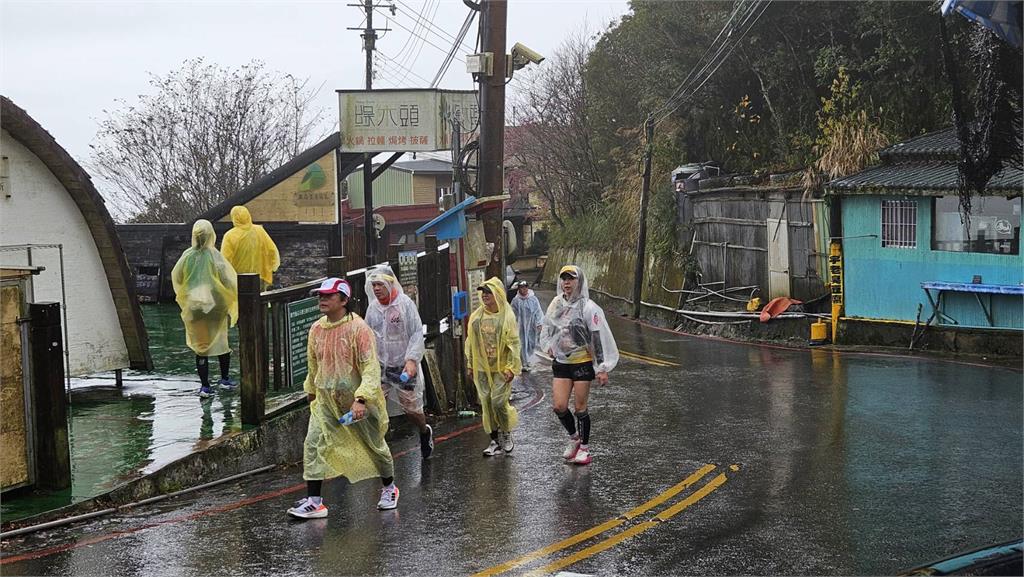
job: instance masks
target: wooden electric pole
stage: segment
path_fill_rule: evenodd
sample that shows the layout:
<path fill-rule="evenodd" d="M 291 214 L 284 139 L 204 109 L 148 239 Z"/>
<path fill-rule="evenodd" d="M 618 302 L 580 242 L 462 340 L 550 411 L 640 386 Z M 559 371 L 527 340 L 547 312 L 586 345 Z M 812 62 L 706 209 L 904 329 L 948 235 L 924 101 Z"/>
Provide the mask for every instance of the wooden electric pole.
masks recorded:
<path fill-rule="evenodd" d="M 373 225 L 372 166 L 373 155 L 367 153 L 364 157 L 363 172 L 364 220 L 365 266 L 376 264 L 376 232 Z M 373 72 L 373 53 L 377 36 L 376 32 L 373 27 L 373 0 L 364 0 L 364 7 L 366 14 L 366 26 L 362 37 L 364 41 L 365 59 L 365 90 L 372 90 Z"/>
<path fill-rule="evenodd" d="M 373 174 L 372 159 L 374 154 L 364 154 L 363 165 L 364 226 L 364 235 L 366 262 L 366 266 L 376 264 L 376 232 L 373 226 L 373 203 L 372 188 Z M 363 0 L 362 4 L 349 4 L 349 6 L 360 7 L 364 9 L 366 16 L 365 28 L 347 28 L 351 30 L 361 30 L 365 55 L 365 90 L 373 90 L 373 54 L 378 30 L 389 30 L 387 29 L 374 29 L 373 24 L 373 13 L 374 7 L 373 0 Z"/>
<path fill-rule="evenodd" d="M 633 319 L 639 319 L 641 309 L 642 290 L 645 260 L 646 238 L 646 217 L 650 187 L 653 140 L 653 117 L 649 115 L 645 123 L 645 131 L 646 143 L 644 155 L 644 167 L 639 214 L 638 238 L 633 291 Z"/>
<path fill-rule="evenodd" d="M 481 36 L 483 53 L 490 53 L 492 66 L 490 75 L 482 75 L 480 82 L 481 110 L 479 149 L 478 191 L 482 197 L 503 195 L 504 176 L 503 172 L 505 107 L 507 0 L 482 0 L 481 5 Z M 488 242 L 493 242 L 496 259 L 488 262 L 487 277 L 496 276 L 504 282 L 504 254 L 502 222 L 503 214 L 500 206 L 482 214 L 485 236 Z"/>

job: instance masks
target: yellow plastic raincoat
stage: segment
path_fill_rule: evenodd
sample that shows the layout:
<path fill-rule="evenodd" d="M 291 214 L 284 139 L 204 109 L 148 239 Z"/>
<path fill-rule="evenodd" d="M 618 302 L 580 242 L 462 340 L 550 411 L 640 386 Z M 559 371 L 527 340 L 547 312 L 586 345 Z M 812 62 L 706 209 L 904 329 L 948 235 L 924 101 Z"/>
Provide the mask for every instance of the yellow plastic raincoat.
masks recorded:
<path fill-rule="evenodd" d="M 380 367 L 376 355 L 375 335 L 368 325 L 355 313 L 350 313 L 337 322 L 330 322 L 325 315 L 311 326 L 308 339 L 308 372 L 304 385 L 305 393 L 317 395 L 310 405 L 310 417 L 304 445 L 304 480 L 322 480 L 344 475 L 352 483 L 374 477 L 392 477 L 394 473 L 393 458 L 384 438 L 389 421 L 381 385 Z M 364 398 L 367 409 L 366 417 L 349 425 L 340 425 L 337 420 L 349 411 L 355 397 Z"/>
<path fill-rule="evenodd" d="M 217 356 L 230 352 L 228 341 L 228 327 L 236 325 L 238 314 L 237 283 L 235 270 L 215 247 L 216 234 L 210 221 L 199 219 L 193 226 L 191 247 L 185 250 L 172 270 L 172 284 L 185 326 L 187 345 L 199 356 Z"/>
<path fill-rule="evenodd" d="M 234 206 L 231 211 L 233 228 L 224 235 L 221 246 L 221 252 L 232 265 L 237 273 L 258 273 L 267 286 L 272 284 L 274 271 L 278 270 L 280 263 L 280 256 L 276 245 L 261 225 L 255 225 L 247 208 L 243 206 Z"/>
<path fill-rule="evenodd" d="M 483 428 L 489 433 L 495 430 L 509 433 L 518 423 L 517 411 L 509 403 L 512 390 L 511 381 L 506 382 L 503 372 L 507 370 L 515 375 L 521 372 L 519 333 L 515 317 L 506 299 L 506 294 L 501 281 L 493 276 L 483 284 L 490 289 L 496 300 L 498 311 L 491 313 L 481 304 L 470 316 L 465 349 L 467 367 L 473 378 L 482 409 Z"/>

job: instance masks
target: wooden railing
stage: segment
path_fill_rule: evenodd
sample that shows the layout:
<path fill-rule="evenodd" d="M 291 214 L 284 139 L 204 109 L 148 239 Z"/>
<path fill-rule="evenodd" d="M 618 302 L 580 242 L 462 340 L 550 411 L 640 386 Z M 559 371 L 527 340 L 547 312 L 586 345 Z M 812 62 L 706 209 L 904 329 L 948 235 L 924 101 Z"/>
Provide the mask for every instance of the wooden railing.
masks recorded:
<path fill-rule="evenodd" d="M 290 310 L 294 313 L 294 304 L 310 297 L 310 292 L 329 276 L 346 278 L 352 287 L 351 310 L 365 317 L 367 298 L 365 291 L 365 268 L 345 272 L 345 257 L 329 257 L 327 276 L 300 284 L 261 293 L 259 276 L 255 274 L 239 274 L 239 322 L 242 424 L 259 425 L 266 413 L 266 394 L 269 389 L 276 391 L 301 388 L 302 382 L 294 382 L 292 339 L 302 338 L 295 346 L 305 347 L 306 335 L 289 334 Z M 415 268 L 420 317 L 426 326 L 426 341 L 432 351 L 426 376 L 425 405 L 435 412 L 444 412 L 457 407 L 464 396 L 457 394 L 462 385 L 461 370 L 462 356 L 461 349 L 452 335 L 450 265 L 448 245 L 438 246 L 436 237 L 427 236 L 425 250 L 418 253 Z M 391 269 L 402 278 L 399 257 L 400 245 L 391 245 L 388 255 Z"/>

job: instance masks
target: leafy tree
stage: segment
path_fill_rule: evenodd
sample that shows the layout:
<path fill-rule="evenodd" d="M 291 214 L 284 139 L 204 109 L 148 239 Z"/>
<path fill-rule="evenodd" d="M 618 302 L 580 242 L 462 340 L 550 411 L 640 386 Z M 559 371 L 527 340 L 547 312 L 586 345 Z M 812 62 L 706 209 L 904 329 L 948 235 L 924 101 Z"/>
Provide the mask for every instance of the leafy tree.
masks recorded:
<path fill-rule="evenodd" d="M 105 113 L 92 148 L 89 168 L 98 178 L 118 217 L 135 222 L 185 222 L 235 193 L 309 147 L 317 139 L 322 137 L 323 112 L 310 105 L 317 92 L 291 75 L 267 72 L 262 62 L 254 61 L 235 70 L 193 59 L 163 77 L 152 74 L 150 82 L 156 93 L 140 96 L 133 105 L 120 100 L 121 108 Z"/>

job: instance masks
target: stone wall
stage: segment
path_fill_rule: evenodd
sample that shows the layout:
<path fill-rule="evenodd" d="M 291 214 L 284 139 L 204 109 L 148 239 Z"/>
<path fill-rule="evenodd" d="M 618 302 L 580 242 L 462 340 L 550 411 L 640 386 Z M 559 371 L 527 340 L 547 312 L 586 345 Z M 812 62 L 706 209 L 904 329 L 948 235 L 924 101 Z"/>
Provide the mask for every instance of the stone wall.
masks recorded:
<path fill-rule="evenodd" d="M 139 299 L 150 302 L 168 302 L 174 300 L 170 277 L 171 270 L 181 255 L 191 245 L 191 224 L 125 224 L 117 227 L 130 267 L 135 275 Z M 277 246 L 281 256 L 281 266 L 275 274 L 274 287 L 290 286 L 325 276 L 327 259 L 333 252 L 333 244 L 337 237 L 335 225 L 288 223 L 271 223 L 264 226 Z M 214 223 L 218 238 L 218 247 L 223 236 L 231 227 L 230 223 Z"/>

